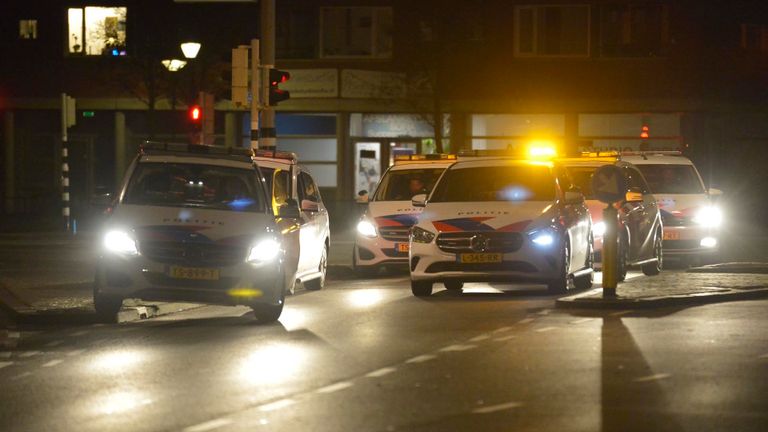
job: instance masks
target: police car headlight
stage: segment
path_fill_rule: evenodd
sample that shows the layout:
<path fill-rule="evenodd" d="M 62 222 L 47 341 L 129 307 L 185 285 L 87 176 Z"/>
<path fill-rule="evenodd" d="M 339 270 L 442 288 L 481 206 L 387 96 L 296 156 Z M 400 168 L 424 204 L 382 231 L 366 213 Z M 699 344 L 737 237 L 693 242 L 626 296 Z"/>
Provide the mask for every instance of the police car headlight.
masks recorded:
<path fill-rule="evenodd" d="M 357 232 L 366 237 L 373 238 L 377 236 L 376 228 L 373 223 L 367 220 L 361 220 L 357 226 Z"/>
<path fill-rule="evenodd" d="M 601 221 L 594 224 L 593 223 L 592 232 L 593 230 L 593 235 L 597 237 L 601 237 L 605 234 L 606 228 L 606 227 L 605 223 Z"/>
<path fill-rule="evenodd" d="M 105 249 L 109 252 L 126 255 L 137 255 L 138 252 L 135 240 L 125 231 L 115 230 L 107 232 L 104 237 L 103 244 Z"/>
<path fill-rule="evenodd" d="M 541 247 L 547 247 L 552 245 L 555 241 L 556 237 L 556 233 L 549 229 L 543 229 L 535 231 L 529 233 L 529 237 L 534 244 Z"/>
<path fill-rule="evenodd" d="M 422 243 L 430 243 L 435 239 L 435 234 L 429 231 L 419 227 L 413 227 L 411 231 L 410 237 L 413 242 Z"/>
<path fill-rule="evenodd" d="M 720 226 L 722 222 L 722 212 L 717 208 L 712 206 L 708 206 L 701 209 L 697 212 L 693 219 L 694 223 L 707 227 L 711 227 L 712 228 Z"/>
<path fill-rule="evenodd" d="M 280 251 L 280 243 L 273 239 L 265 239 L 260 241 L 255 245 L 251 247 L 246 261 L 250 263 L 264 263 L 272 261 L 277 257 Z"/>

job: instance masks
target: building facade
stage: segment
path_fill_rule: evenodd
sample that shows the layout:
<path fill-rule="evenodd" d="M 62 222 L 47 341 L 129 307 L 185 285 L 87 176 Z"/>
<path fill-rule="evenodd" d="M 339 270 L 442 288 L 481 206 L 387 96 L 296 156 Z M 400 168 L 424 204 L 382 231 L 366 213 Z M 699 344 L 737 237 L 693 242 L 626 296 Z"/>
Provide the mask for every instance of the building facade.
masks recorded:
<path fill-rule="evenodd" d="M 276 64 L 292 74 L 283 86 L 292 96 L 277 107 L 277 148 L 294 151 L 316 176 L 327 200 L 336 202 L 341 215 L 360 189 L 370 189 L 397 153 L 515 147 L 533 138 L 553 139 L 566 152 L 597 148 L 687 148 L 708 180 L 738 196 L 751 183 L 762 180 L 768 142 L 768 19 L 760 1 L 718 2 L 647 0 L 558 1 L 458 0 L 411 2 L 403 0 L 280 0 L 276 2 Z M 259 3 L 251 2 L 125 1 L 119 2 L 5 2 L 0 47 L 4 60 L 0 76 L 0 112 L 2 116 L 2 211 L 7 214 L 56 214 L 61 172 L 60 93 L 77 97 L 77 124 L 69 130 L 72 195 L 84 213 L 91 195 L 114 188 L 141 141 L 148 139 L 185 141 L 193 134 L 186 112 L 202 89 L 215 95 L 214 144 L 247 147 L 250 135 L 249 111 L 230 102 L 229 81 L 230 49 L 259 37 Z M 203 44 L 198 58 L 184 59 L 177 45 L 191 39 Z M 160 60 L 185 59 L 186 66 L 175 73 L 164 68 Z"/>

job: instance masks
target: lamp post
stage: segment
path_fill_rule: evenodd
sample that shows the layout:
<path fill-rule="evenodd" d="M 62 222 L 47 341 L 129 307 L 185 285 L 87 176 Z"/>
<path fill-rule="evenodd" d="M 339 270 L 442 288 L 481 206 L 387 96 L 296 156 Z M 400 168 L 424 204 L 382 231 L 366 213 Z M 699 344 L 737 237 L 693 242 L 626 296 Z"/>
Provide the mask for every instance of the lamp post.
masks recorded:
<path fill-rule="evenodd" d="M 189 61 L 196 59 L 201 49 L 201 44 L 193 41 L 188 41 L 180 44 L 181 50 L 185 58 Z M 200 72 L 199 60 L 194 63 L 194 68 L 192 80 L 192 100 L 195 100 L 196 96 L 200 99 L 198 102 L 201 106 L 205 105 L 204 97 L 201 91 L 198 91 L 198 83 L 201 79 L 199 78 Z M 205 144 L 205 126 L 203 125 L 198 136 L 193 139 L 200 144 Z M 203 116 L 203 122 L 210 121 Z"/>
<path fill-rule="evenodd" d="M 177 59 L 167 59 L 160 61 L 163 65 L 171 74 L 171 109 L 173 121 L 172 122 L 172 138 L 175 140 L 177 126 L 176 111 L 175 109 L 176 105 L 176 72 L 182 69 L 187 63 L 186 61 Z"/>

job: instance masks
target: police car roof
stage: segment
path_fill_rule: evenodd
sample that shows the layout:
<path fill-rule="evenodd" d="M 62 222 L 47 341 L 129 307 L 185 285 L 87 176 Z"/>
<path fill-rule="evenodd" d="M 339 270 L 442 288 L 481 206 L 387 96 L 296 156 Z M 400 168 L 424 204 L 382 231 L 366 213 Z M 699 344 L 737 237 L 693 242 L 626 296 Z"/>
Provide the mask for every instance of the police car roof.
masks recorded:
<path fill-rule="evenodd" d="M 483 157 L 476 159 L 467 159 L 456 162 L 455 164 L 451 165 L 450 169 L 459 169 L 485 167 L 508 166 L 542 166 L 551 168 L 555 165 L 555 161 L 545 160 L 535 160 L 515 158 L 510 158 L 498 157 L 494 158 L 490 157 Z"/>

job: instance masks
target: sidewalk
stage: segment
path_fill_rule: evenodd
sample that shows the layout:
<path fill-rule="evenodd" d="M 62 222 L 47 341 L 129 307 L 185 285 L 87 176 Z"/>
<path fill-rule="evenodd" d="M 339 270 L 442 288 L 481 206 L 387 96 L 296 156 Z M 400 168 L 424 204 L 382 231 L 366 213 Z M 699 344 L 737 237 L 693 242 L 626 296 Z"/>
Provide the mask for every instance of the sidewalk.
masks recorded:
<path fill-rule="evenodd" d="M 641 276 L 619 284 L 617 288 L 617 298 L 602 298 L 602 289 L 597 289 L 561 298 L 556 301 L 556 306 L 564 308 L 611 309 L 629 309 L 652 308 L 675 306 L 687 306 L 725 301 L 741 300 L 757 298 L 768 298 L 768 263 L 726 263 L 690 269 L 685 273 L 673 272 L 663 272 L 657 276 Z"/>

